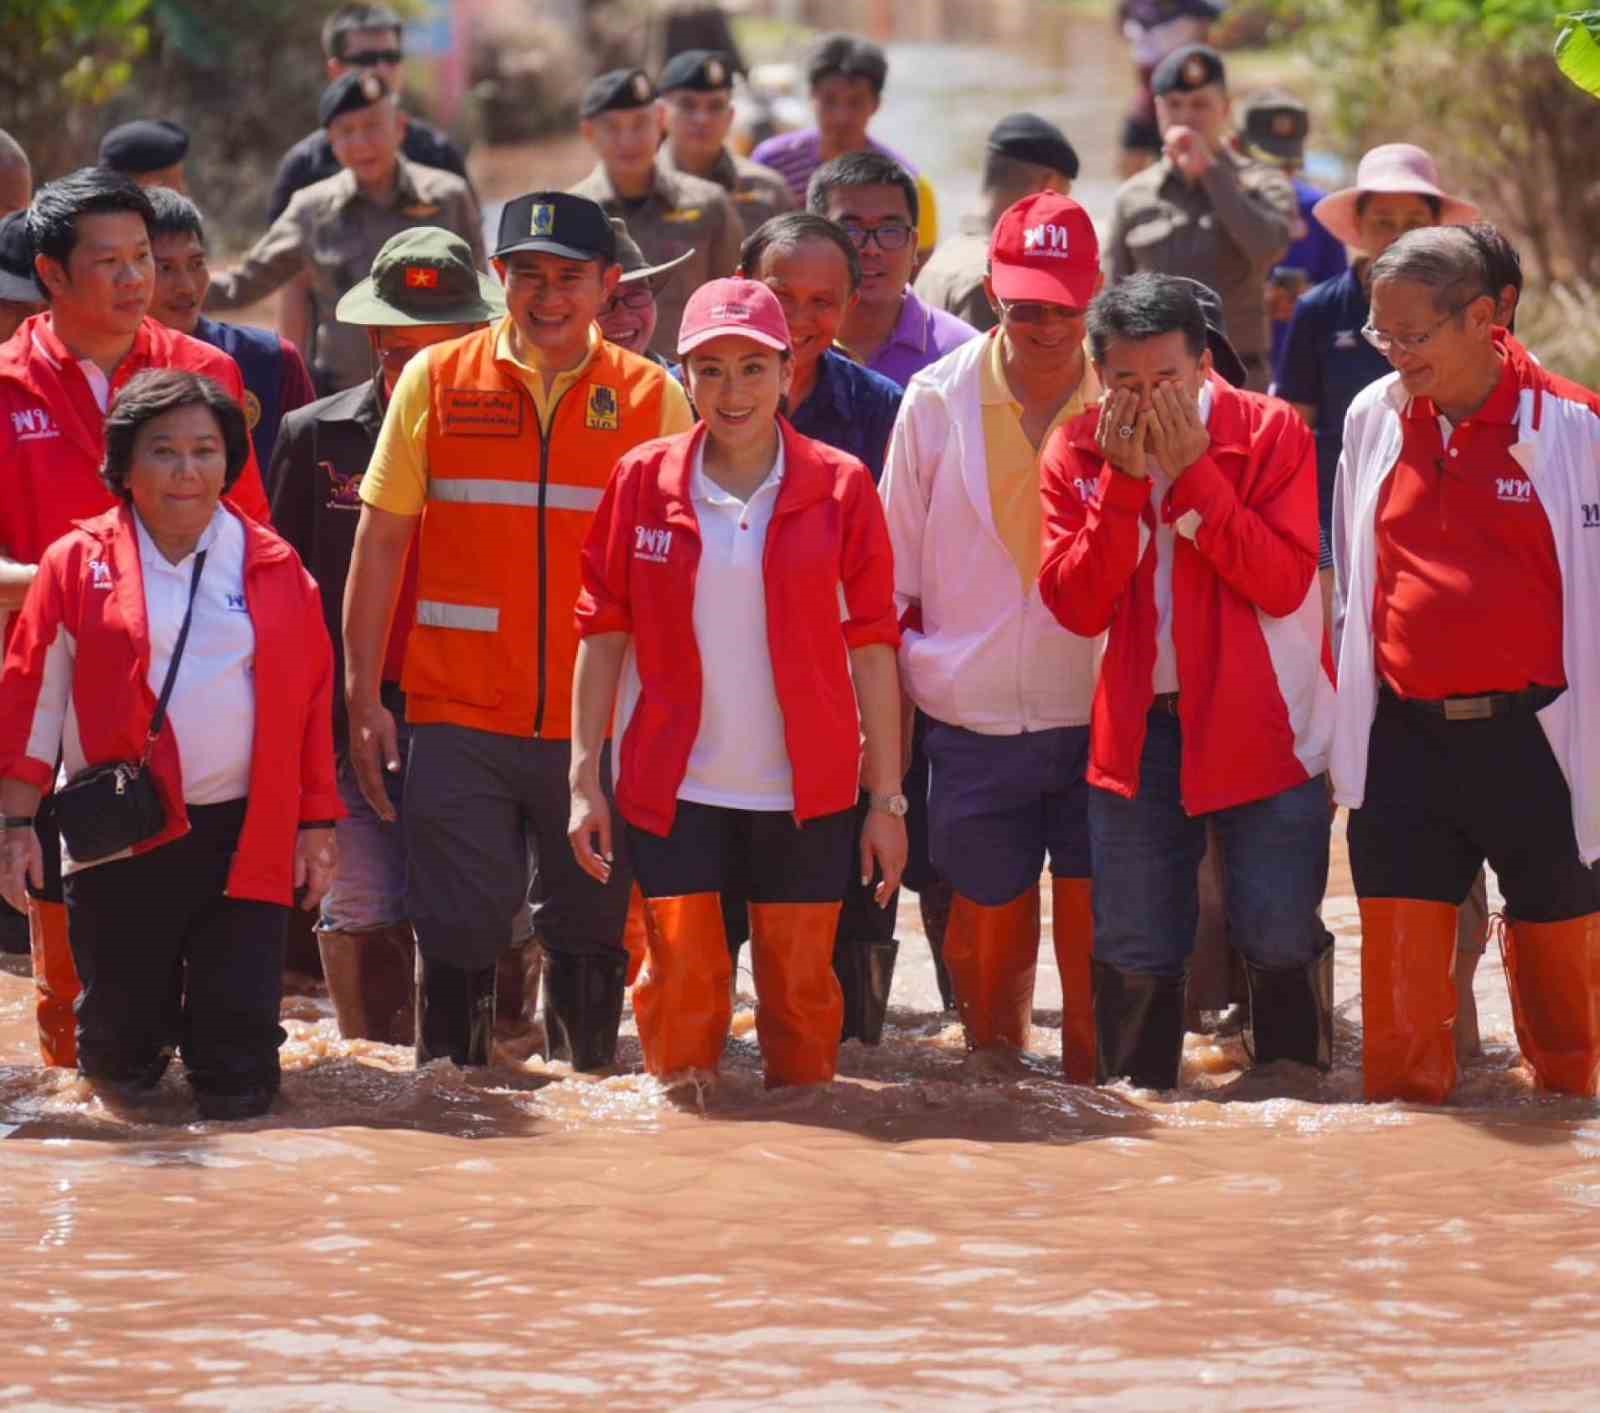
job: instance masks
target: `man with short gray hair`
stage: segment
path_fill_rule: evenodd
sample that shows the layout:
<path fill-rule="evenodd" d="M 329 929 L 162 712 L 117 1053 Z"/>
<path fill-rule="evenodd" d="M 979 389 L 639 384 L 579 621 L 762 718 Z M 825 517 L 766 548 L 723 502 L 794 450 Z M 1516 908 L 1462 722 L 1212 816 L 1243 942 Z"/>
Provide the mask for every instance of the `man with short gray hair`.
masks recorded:
<path fill-rule="evenodd" d="M 1600 595 L 1600 398 L 1539 366 L 1499 323 L 1500 282 L 1489 266 L 1486 241 L 1461 227 L 1430 227 L 1405 234 L 1374 262 L 1368 338 L 1396 370 L 1361 391 L 1350 408 L 1336 485 L 1333 526 L 1337 584 L 1339 693 L 1332 768 L 1336 799 L 1351 808 L 1348 837 L 1362 924 L 1364 1086 L 1368 1099 L 1443 1103 L 1456 1082 L 1456 911 L 1486 859 L 1507 897 L 1505 959 L 1518 1040 L 1540 1086 L 1588 1097 L 1600 1090 L 1600 707 L 1600 652 L 1591 615 Z"/>

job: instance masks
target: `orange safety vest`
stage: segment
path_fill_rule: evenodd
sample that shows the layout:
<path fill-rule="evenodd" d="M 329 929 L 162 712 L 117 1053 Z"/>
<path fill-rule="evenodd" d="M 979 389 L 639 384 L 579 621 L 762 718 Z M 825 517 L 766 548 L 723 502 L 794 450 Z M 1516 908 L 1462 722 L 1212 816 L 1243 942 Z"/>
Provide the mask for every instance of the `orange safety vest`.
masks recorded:
<path fill-rule="evenodd" d="M 418 604 L 402 675 L 412 723 L 448 723 L 510 735 L 569 739 L 572 683 L 578 639 L 573 613 L 580 587 L 580 551 L 613 469 L 622 455 L 660 434 L 667 371 L 606 341 L 600 344 L 585 372 L 556 401 L 547 434 L 524 382 L 494 357 L 498 324 L 430 351 L 430 412 L 427 433 L 428 493 L 418 537 Z"/>

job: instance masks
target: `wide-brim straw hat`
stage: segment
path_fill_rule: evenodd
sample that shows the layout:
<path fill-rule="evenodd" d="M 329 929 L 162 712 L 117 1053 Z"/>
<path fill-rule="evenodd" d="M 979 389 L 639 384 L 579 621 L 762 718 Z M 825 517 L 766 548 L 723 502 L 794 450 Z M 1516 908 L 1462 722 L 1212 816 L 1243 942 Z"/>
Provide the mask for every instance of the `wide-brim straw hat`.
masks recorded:
<path fill-rule="evenodd" d="M 1360 248 L 1357 212 L 1358 201 L 1363 195 L 1404 194 L 1433 197 L 1440 201 L 1440 224 L 1467 224 L 1479 218 L 1479 207 L 1442 189 L 1439 183 L 1437 167 L 1432 157 L 1423 149 L 1410 143 L 1395 143 L 1374 147 L 1360 159 L 1355 184 L 1323 197 L 1313 209 L 1313 216 L 1336 238 L 1348 246 Z"/>

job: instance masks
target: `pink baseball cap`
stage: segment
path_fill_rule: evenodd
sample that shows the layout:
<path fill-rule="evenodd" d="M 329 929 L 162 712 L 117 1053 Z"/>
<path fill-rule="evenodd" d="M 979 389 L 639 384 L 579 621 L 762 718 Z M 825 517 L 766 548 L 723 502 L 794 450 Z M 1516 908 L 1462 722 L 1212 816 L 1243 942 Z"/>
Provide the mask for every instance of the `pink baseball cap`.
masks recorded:
<path fill-rule="evenodd" d="M 1002 214 L 993 231 L 989 252 L 989 273 L 994 294 L 1003 301 L 1043 302 L 1083 310 L 1092 302 L 1100 272 L 1098 240 L 1092 221 L 1079 202 L 1052 192 L 1039 192 L 1019 200 Z"/>
<path fill-rule="evenodd" d="M 710 281 L 702 285 L 692 294 L 685 307 L 678 336 L 677 351 L 681 358 L 712 339 L 725 336 L 743 337 L 780 352 L 789 352 L 791 345 L 786 318 L 778 299 L 766 285 L 749 279 L 729 277 Z"/>

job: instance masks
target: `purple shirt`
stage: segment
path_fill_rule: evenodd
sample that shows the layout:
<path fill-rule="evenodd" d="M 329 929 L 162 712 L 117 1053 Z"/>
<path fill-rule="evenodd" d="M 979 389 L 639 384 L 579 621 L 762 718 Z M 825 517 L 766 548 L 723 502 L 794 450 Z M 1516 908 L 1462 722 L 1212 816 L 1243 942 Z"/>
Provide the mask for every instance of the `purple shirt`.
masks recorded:
<path fill-rule="evenodd" d="M 959 317 L 924 303 L 908 285 L 905 291 L 900 317 L 890 337 L 867 366 L 903 387 L 908 385 L 913 375 L 976 336 L 979 331 Z"/>
<path fill-rule="evenodd" d="M 822 163 L 820 152 L 820 132 L 814 128 L 775 135 L 759 144 L 751 154 L 751 159 L 776 171 L 782 175 L 803 209 L 810 177 Z M 917 169 L 899 154 L 869 138 L 868 147 L 873 151 L 894 160 L 915 176 Z"/>

